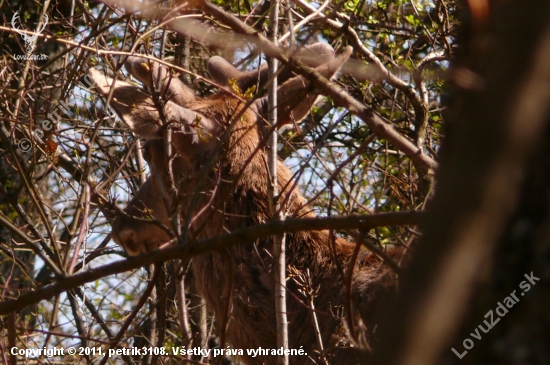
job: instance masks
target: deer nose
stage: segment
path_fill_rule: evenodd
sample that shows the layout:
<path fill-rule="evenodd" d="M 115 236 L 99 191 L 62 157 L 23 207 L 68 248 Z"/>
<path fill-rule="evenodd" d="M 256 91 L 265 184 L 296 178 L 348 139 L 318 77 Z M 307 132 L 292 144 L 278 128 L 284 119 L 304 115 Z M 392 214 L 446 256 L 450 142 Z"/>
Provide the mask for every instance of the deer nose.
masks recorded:
<path fill-rule="evenodd" d="M 130 229 L 123 229 L 119 230 L 113 229 L 112 234 L 113 240 L 125 250 L 128 255 L 133 256 L 139 255 L 141 253 L 146 251 L 145 246 L 137 239 L 135 231 Z"/>
<path fill-rule="evenodd" d="M 163 231 L 157 227 L 151 224 L 141 224 L 143 225 L 129 223 L 123 219 L 116 218 L 113 223 L 112 236 L 113 240 L 120 246 L 123 247 L 127 254 L 131 256 L 135 256 L 140 254 L 149 252 L 157 249 L 164 244 L 170 241 L 170 237 Z"/>

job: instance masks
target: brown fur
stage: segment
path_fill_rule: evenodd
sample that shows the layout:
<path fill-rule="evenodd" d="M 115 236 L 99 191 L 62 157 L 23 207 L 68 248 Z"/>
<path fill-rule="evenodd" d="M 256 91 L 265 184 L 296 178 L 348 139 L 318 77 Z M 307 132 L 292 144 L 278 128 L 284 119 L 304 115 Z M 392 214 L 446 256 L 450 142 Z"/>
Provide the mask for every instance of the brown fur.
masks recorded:
<path fill-rule="evenodd" d="M 179 155 L 173 162 L 174 177 L 178 187 L 178 205 L 183 223 L 190 219 L 189 235 L 191 243 L 246 227 L 272 221 L 268 200 L 267 154 L 259 145 L 262 137 L 254 110 L 247 110 L 232 127 L 227 141 L 220 140 L 233 118 L 242 110 L 242 103 L 227 93 L 221 93 L 210 99 L 190 102 L 187 107 L 194 112 L 216 123 L 216 135 L 203 136 L 206 141 L 190 143 L 190 136 L 185 128 L 173 135 L 173 146 Z M 225 323 L 227 307 L 230 311 L 226 330 L 228 343 L 235 349 L 277 348 L 276 331 L 272 239 L 263 239 L 250 244 L 234 246 L 223 251 L 204 254 L 193 259 L 192 268 L 197 288 L 215 314 L 219 325 Z M 340 238 L 331 239 L 327 231 L 294 233 L 286 235 L 287 255 L 287 266 L 294 277 L 285 282 L 288 292 L 289 348 L 303 348 L 312 358 L 318 349 L 313 324 L 313 313 L 308 306 L 308 301 L 300 291 L 301 287 L 299 277 L 310 273 L 312 288 L 318 291 L 314 301 L 317 317 L 325 348 L 335 345 L 344 336 L 336 336 L 345 321 L 341 318 L 347 303 L 345 282 L 355 245 Z M 362 317 L 370 333 L 383 298 L 393 291 L 394 276 L 375 255 L 360 249 L 354 272 L 351 300 L 356 324 Z M 164 141 L 158 137 L 147 142 L 145 155 L 151 169 L 151 176 L 127 208 L 130 214 L 144 216 L 142 205 L 151 210 L 154 217 L 171 228 L 167 207 L 173 206 L 168 180 Z M 118 217 L 113 224 L 113 239 L 132 254 L 148 252 L 169 240 L 169 236 L 154 223 L 137 223 L 128 218 Z M 291 191 L 291 173 L 281 161 L 277 163 L 279 188 L 286 201 L 285 211 L 288 217 L 315 217 L 303 196 L 296 190 Z M 356 354 L 348 348 L 336 347 L 331 353 L 334 357 L 334 363 L 349 364 L 356 362 Z M 276 364 L 276 356 L 243 357 L 249 365 Z M 312 363 L 307 356 L 295 356 L 290 358 L 292 364 Z M 210 158 L 213 162 L 205 180 L 200 179 Z M 135 121 L 126 121 L 135 131 L 140 130 Z M 197 204 L 191 207 L 194 198 Z"/>

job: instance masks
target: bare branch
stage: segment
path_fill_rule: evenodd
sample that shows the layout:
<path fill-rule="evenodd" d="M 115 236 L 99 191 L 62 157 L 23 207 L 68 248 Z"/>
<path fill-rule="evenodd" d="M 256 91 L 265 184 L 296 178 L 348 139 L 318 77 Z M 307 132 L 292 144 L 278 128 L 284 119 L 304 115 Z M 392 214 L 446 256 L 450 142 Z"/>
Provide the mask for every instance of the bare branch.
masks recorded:
<path fill-rule="evenodd" d="M 401 212 L 399 213 L 386 213 L 363 216 L 299 219 L 288 219 L 284 221 L 276 221 L 239 230 L 233 233 L 216 237 L 185 246 L 179 245 L 160 250 L 154 254 L 150 253 L 130 258 L 74 275 L 26 294 L 21 295 L 18 299 L 0 302 L 0 315 L 6 314 L 51 297 L 99 278 L 139 268 L 154 263 L 160 263 L 170 260 L 188 258 L 207 252 L 221 250 L 234 245 L 244 244 L 282 232 L 288 233 L 311 230 L 321 230 L 330 229 L 337 230 L 360 229 L 365 231 L 377 227 L 391 225 L 420 225 L 423 214 L 419 212 Z"/>

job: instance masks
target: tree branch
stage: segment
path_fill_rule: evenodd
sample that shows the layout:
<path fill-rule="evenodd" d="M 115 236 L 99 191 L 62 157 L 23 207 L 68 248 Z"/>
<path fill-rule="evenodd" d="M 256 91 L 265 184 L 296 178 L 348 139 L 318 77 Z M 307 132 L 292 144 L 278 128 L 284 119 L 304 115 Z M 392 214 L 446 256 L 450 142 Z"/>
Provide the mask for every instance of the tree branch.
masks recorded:
<path fill-rule="evenodd" d="M 349 230 L 354 229 L 369 230 L 380 226 L 403 225 L 420 225 L 424 213 L 411 211 L 410 212 L 384 213 L 365 216 L 356 216 L 321 218 L 295 219 L 288 219 L 284 221 L 276 221 L 235 231 L 229 234 L 215 237 L 187 245 L 177 245 L 153 252 L 119 261 L 68 277 L 51 284 L 22 295 L 17 299 L 0 302 L 0 316 L 15 311 L 19 311 L 23 308 L 82 285 L 107 276 L 132 270 L 154 263 L 160 263 L 174 259 L 190 258 L 206 252 L 217 251 L 239 244 L 244 244 L 252 242 L 258 239 L 268 237 L 276 234 L 303 231 L 332 229 L 337 230 Z"/>
<path fill-rule="evenodd" d="M 308 80 L 324 94 L 332 98 L 339 106 L 347 109 L 360 118 L 380 137 L 386 139 L 411 159 L 427 171 L 437 168 L 437 163 L 423 152 L 412 142 L 395 130 L 393 124 L 378 115 L 372 110 L 324 78 L 315 70 L 290 57 L 282 50 L 252 28 L 248 26 L 235 17 L 205 0 L 202 4 L 202 10 L 230 26 L 232 30 L 245 36 L 244 39 L 253 43 L 265 52 L 268 56 L 275 57 L 281 62 L 292 70 Z M 190 27 L 184 24 L 187 20 L 176 21 L 181 27 L 174 27 L 184 32 L 188 31 Z M 194 23 L 195 33 L 201 32 L 195 29 L 199 23 Z M 408 84 L 407 89 L 412 88 Z"/>

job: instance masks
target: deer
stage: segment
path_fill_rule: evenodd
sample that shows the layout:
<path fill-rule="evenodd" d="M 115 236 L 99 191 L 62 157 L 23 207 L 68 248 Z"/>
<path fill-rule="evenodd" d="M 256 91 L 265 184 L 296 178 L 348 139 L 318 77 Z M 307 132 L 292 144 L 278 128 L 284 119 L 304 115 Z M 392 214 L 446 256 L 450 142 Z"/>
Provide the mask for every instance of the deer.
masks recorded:
<path fill-rule="evenodd" d="M 208 98 L 200 98 L 163 64 L 137 56 L 129 56 L 125 62 L 125 69 L 142 83 L 143 87 L 124 81 L 117 81 L 95 68 L 89 69 L 99 94 L 106 98 L 111 94 L 110 105 L 130 130 L 147 141 L 142 148 L 151 174 L 125 209 L 125 214 L 117 216 L 112 223 L 112 238 L 130 255 L 146 255 L 175 241 L 169 230 L 187 233 L 189 244 L 239 229 L 268 222 L 274 218 L 269 206 L 267 154 L 261 143 L 266 138 L 267 96 L 246 100 L 242 96 L 255 85 L 261 89 L 269 81 L 266 66 L 252 71 L 240 71 L 221 57 L 215 56 L 208 61 L 207 70 L 221 90 Z M 284 283 L 288 292 L 289 349 L 303 349 L 309 356 L 291 356 L 291 364 L 311 363 L 309 357 L 325 349 L 326 360 L 349 365 L 358 361 L 356 351 L 341 340 L 346 329 L 341 315 L 347 299 L 352 300 L 355 313 L 369 330 L 369 342 L 377 315 L 395 289 L 395 274 L 368 250 L 360 249 L 356 257 L 351 286 L 351 298 L 347 298 L 345 275 L 357 245 L 343 238 L 332 236 L 325 230 L 286 234 L 287 267 L 291 277 Z M 225 331 L 228 344 L 237 349 L 277 349 L 274 262 L 272 238 L 265 238 L 249 244 L 237 245 L 220 252 L 210 252 L 193 258 L 190 264 L 197 290 L 217 319 L 227 318 L 218 328 Z M 284 70 L 278 76 L 279 86 L 277 90 L 279 120 L 275 128 L 299 122 L 307 116 L 320 94 L 307 79 Z M 351 46 L 338 56 L 329 44 L 318 43 L 302 49 L 297 56 L 329 80 L 337 74 L 351 54 Z M 280 159 L 277 163 L 278 187 L 286 217 L 311 218 L 316 216 L 303 195 L 293 187 L 290 169 Z M 245 353 L 240 360 L 247 365 L 276 364 L 276 356 L 265 355 L 251 356 Z M 308 285 L 315 293 L 311 301 L 304 300 L 303 289 Z"/>
<path fill-rule="evenodd" d="M 27 57 L 30 57 L 34 49 L 38 36 L 40 35 L 47 25 L 49 20 L 47 14 L 44 14 L 44 21 L 39 29 L 32 35 L 28 35 L 24 32 L 19 29 L 21 28 L 16 25 L 18 19 L 20 23 L 19 11 L 16 11 L 13 16 L 11 22 L 13 28 L 17 33 L 21 35 L 25 43 L 27 51 Z"/>

